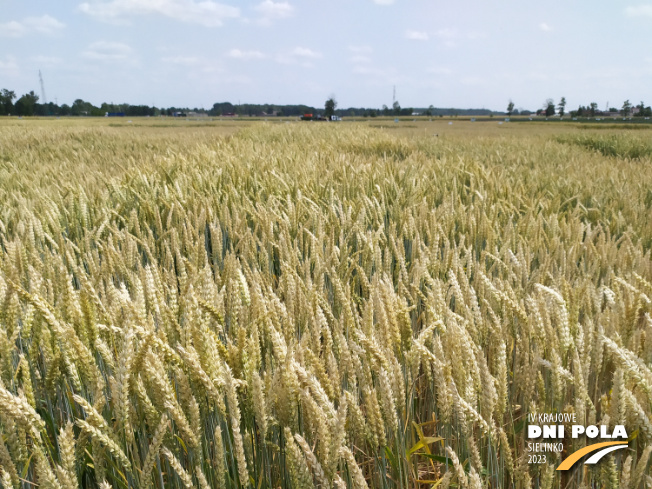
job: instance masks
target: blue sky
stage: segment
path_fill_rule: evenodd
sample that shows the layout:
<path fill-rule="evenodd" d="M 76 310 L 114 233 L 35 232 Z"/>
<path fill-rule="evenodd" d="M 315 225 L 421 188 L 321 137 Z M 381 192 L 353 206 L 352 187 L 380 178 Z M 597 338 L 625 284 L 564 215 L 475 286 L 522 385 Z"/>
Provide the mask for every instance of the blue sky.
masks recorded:
<path fill-rule="evenodd" d="M 205 0 L 0 0 L 0 88 L 10 88 L 21 94 L 32 89 L 39 93 L 38 69 L 42 70 L 48 99 L 70 104 L 76 99 L 162 106 L 210 107 L 216 101 L 289 104 L 304 103 L 319 106 L 333 93 L 341 107 L 358 106 L 378 107 L 392 104 L 392 87 L 396 85 L 397 99 L 403 107 L 484 107 L 503 111 L 511 97 L 517 107 L 536 109 L 548 98 L 566 97 L 569 109 L 595 101 L 601 109 L 607 104 L 620 107 L 625 99 L 652 104 L 652 4 L 597 0 L 552 0 L 545 2 L 466 0 L 450 2 L 435 0 L 286 0 L 221 1 Z"/>

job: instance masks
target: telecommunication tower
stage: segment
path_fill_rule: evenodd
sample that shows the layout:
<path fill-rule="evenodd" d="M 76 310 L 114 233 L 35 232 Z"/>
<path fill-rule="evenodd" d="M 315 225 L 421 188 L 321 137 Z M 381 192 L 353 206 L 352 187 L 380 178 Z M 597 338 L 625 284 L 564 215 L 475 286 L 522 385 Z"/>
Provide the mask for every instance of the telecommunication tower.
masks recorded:
<path fill-rule="evenodd" d="M 41 90 L 41 94 L 43 102 L 43 105 L 47 105 L 47 99 L 45 90 L 44 83 L 42 75 L 41 70 L 39 70 L 39 78 Z"/>

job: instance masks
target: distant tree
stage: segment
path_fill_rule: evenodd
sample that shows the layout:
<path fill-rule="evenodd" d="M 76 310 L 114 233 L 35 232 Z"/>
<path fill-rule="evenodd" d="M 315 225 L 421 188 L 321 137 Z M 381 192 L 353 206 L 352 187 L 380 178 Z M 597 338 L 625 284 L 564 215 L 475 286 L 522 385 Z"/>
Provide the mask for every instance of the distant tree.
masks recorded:
<path fill-rule="evenodd" d="M 16 97 L 15 92 L 7 89 L 2 89 L 0 92 L 0 115 L 7 115 L 12 113 L 13 109 L 13 101 Z"/>
<path fill-rule="evenodd" d="M 562 97 L 558 105 L 558 107 L 560 118 L 564 118 L 563 117 L 565 113 L 566 101 L 565 97 Z"/>
<path fill-rule="evenodd" d="M 76 99 L 73 103 L 71 109 L 71 114 L 74 116 L 78 116 L 83 115 L 83 110 L 85 102 L 81 99 Z"/>
<path fill-rule="evenodd" d="M 610 107 L 609 110 L 609 112 L 613 112 L 616 113 L 620 111 L 618 109 L 614 107 Z"/>
<path fill-rule="evenodd" d="M 329 119 L 334 115 L 336 107 L 337 107 L 337 101 L 336 101 L 334 96 L 331 96 L 326 100 L 325 105 L 325 116 L 328 120 Z"/>
<path fill-rule="evenodd" d="M 42 104 L 36 103 L 34 109 L 34 115 L 39 116 L 44 116 L 59 115 L 59 107 L 51 101 L 46 104 Z"/>
<path fill-rule="evenodd" d="M 36 104 L 39 98 L 33 91 L 28 92 L 30 93 L 25 94 L 17 100 L 15 105 L 16 113 L 21 116 L 30 116 L 34 115 L 35 109 Z"/>
<path fill-rule="evenodd" d="M 553 99 L 547 99 L 544 105 L 545 117 L 549 117 L 555 114 L 555 107 Z"/>
<path fill-rule="evenodd" d="M 589 106 L 589 113 L 590 117 L 594 117 L 595 116 L 597 112 L 598 104 L 595 102 L 591 102 Z"/>
<path fill-rule="evenodd" d="M 645 105 L 643 101 L 642 101 L 636 106 L 637 112 L 636 116 L 642 117 L 644 113 L 645 109 Z"/>
<path fill-rule="evenodd" d="M 221 103 L 215 103 L 212 108 L 209 112 L 210 115 L 220 116 L 226 114 L 232 114 L 236 112 L 235 106 L 229 102 L 223 102 Z"/>
<path fill-rule="evenodd" d="M 514 110 L 514 104 L 512 100 L 510 98 L 507 108 L 507 114 L 510 118 Z"/>
<path fill-rule="evenodd" d="M 637 117 L 650 117 L 649 113 L 652 112 L 652 108 L 651 110 L 650 107 L 646 107 L 643 101 L 641 101 L 639 105 L 637 105 L 638 112 L 636 113 Z"/>
<path fill-rule="evenodd" d="M 76 99 L 73 103 L 71 110 L 71 115 L 76 116 L 88 116 L 93 115 L 94 109 L 97 113 L 97 115 L 104 115 L 99 108 L 94 107 L 90 102 L 87 102 L 81 99 Z"/>
<path fill-rule="evenodd" d="M 432 106 L 431 104 L 425 112 L 424 115 L 428 116 L 432 116 L 433 114 L 434 108 L 433 104 Z"/>
<path fill-rule="evenodd" d="M 621 111 L 623 116 L 626 117 L 628 117 L 631 112 L 632 108 L 632 106 L 629 100 L 626 100 L 623 104 Z"/>
<path fill-rule="evenodd" d="M 400 105 L 398 101 L 395 101 L 393 104 L 392 108 L 393 114 L 397 116 L 400 115 L 401 111 L 401 109 Z"/>

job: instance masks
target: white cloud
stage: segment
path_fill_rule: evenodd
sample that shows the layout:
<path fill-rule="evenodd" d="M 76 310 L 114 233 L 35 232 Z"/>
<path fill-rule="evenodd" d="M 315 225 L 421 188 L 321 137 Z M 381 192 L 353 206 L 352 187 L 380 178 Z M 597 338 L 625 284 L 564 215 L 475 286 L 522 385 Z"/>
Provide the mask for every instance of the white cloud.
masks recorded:
<path fill-rule="evenodd" d="M 265 57 L 263 53 L 259 51 L 253 50 L 242 50 L 235 48 L 237 49 L 231 49 L 227 54 L 227 56 L 232 58 L 246 60 L 257 59 L 261 59 Z"/>
<path fill-rule="evenodd" d="M 454 28 L 445 28 L 436 31 L 433 35 L 435 37 L 441 42 L 441 45 L 447 48 L 453 48 L 466 41 L 473 41 L 487 37 L 484 33 L 476 31 L 460 31 Z"/>
<path fill-rule="evenodd" d="M 276 62 L 283 64 L 300 64 L 301 66 L 309 68 L 314 66 L 312 62 L 317 59 L 322 58 L 322 54 L 308 48 L 302 47 L 296 47 L 289 52 L 283 53 L 276 56 Z"/>
<path fill-rule="evenodd" d="M 45 34 L 52 34 L 64 28 L 66 24 L 64 24 L 53 17 L 49 15 L 44 15 L 39 17 L 29 17 L 24 20 L 24 24 L 28 27 L 26 28 Z"/>
<path fill-rule="evenodd" d="M 6 23 L 0 24 L 0 35 L 4 37 L 20 37 L 26 33 L 26 28 L 22 23 L 15 21 L 11 21 Z"/>
<path fill-rule="evenodd" d="M 417 31 L 411 30 L 407 30 L 405 34 L 406 39 L 414 40 L 425 41 L 429 40 L 429 36 L 427 32 Z"/>
<path fill-rule="evenodd" d="M 625 15 L 632 17 L 642 17 L 640 16 L 652 17 L 652 5 L 640 5 L 638 6 L 628 6 L 625 10 Z"/>
<path fill-rule="evenodd" d="M 380 5 L 389 5 L 393 4 L 395 0 L 373 0 L 374 3 Z"/>
<path fill-rule="evenodd" d="M 272 19 L 276 19 L 285 18 L 289 17 L 293 15 L 294 9 L 290 3 L 286 2 L 275 2 L 271 0 L 266 0 L 254 7 L 254 8 L 262 14 L 265 18 Z"/>
<path fill-rule="evenodd" d="M 307 58 L 317 59 L 322 57 L 321 53 L 316 52 L 308 48 L 300 47 L 296 47 L 292 52 L 293 55 L 298 57 Z"/>
<path fill-rule="evenodd" d="M 238 8 L 218 3 L 211 0 L 113 0 L 108 2 L 82 3 L 78 6 L 80 11 L 104 21 L 118 21 L 130 16 L 141 15 L 151 15 L 155 14 L 190 23 L 194 23 L 210 27 L 221 26 L 226 19 L 239 17 L 240 13 Z"/>
<path fill-rule="evenodd" d="M 541 22 L 539 25 L 539 29 L 544 32 L 548 32 L 552 31 L 552 27 L 550 25 L 545 22 Z"/>
<path fill-rule="evenodd" d="M 133 50 L 127 45 L 123 43 L 106 41 L 100 41 L 90 44 L 88 47 L 82 54 L 85 58 L 106 61 L 126 60 L 130 55 Z"/>
<path fill-rule="evenodd" d="M 21 37 L 33 32 L 37 33 L 50 35 L 56 33 L 65 27 L 63 23 L 48 14 L 38 17 L 28 17 L 20 21 L 11 21 L 6 23 L 0 24 L 0 36 L 7 37 Z"/>

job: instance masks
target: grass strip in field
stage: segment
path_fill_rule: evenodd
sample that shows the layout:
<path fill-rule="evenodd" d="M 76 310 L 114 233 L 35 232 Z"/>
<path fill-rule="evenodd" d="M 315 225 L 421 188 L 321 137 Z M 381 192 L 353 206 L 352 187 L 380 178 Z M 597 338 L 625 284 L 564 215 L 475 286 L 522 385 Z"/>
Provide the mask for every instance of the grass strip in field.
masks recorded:
<path fill-rule="evenodd" d="M 623 134 L 577 134 L 573 135 L 561 135 L 554 138 L 559 142 L 578 146 L 589 149 L 610 157 L 636 159 L 649 158 L 652 154 L 652 141 L 648 138 L 643 137 Z"/>

